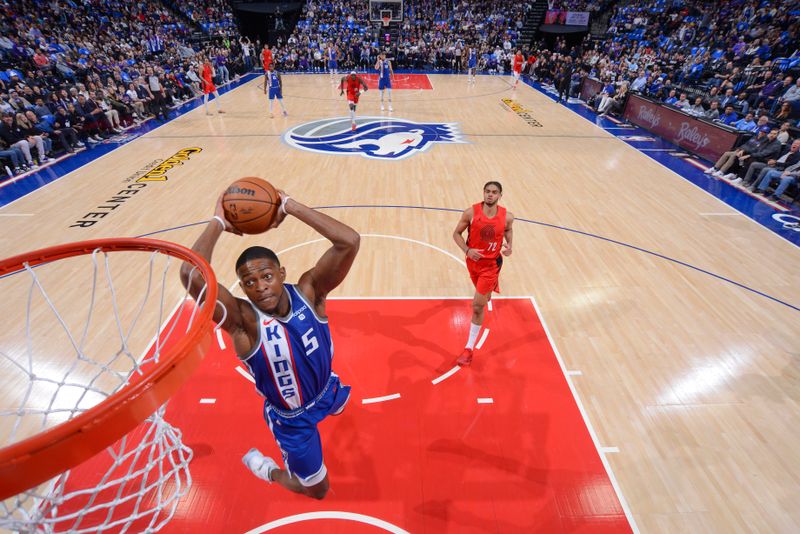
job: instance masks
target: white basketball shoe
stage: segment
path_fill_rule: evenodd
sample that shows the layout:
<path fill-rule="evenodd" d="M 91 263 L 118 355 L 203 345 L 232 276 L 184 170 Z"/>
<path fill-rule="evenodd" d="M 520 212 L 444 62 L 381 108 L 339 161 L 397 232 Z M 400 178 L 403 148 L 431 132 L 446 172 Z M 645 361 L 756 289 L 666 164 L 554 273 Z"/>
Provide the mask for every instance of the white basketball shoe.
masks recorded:
<path fill-rule="evenodd" d="M 264 456 L 257 448 L 251 448 L 242 458 L 243 462 L 253 474 L 259 478 L 271 483 L 273 482 L 271 475 L 273 470 L 278 469 L 278 465 L 272 458 Z"/>

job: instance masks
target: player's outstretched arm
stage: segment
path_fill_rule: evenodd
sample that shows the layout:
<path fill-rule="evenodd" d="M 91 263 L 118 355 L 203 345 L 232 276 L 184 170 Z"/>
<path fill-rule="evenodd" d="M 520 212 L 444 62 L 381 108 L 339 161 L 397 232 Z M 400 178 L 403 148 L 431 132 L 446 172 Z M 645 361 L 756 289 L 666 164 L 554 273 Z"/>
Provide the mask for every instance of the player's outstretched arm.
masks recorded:
<path fill-rule="evenodd" d="M 235 232 L 229 222 L 225 220 L 220 197 L 215 212 L 215 217 L 210 220 L 201 234 L 191 248 L 210 263 L 215 245 L 224 230 Z M 225 321 L 220 325 L 227 331 L 231 332 L 242 328 L 243 321 L 239 306 L 239 299 L 235 298 L 224 286 L 218 283 L 218 299 L 213 318 L 215 322 Z M 191 264 L 185 263 L 180 268 L 180 278 L 183 285 L 195 300 L 202 302 L 205 294 L 201 295 L 205 282 L 197 271 L 193 272 Z M 224 229 L 222 222 L 226 225 Z"/>
<path fill-rule="evenodd" d="M 311 227 L 332 243 L 331 247 L 321 256 L 314 267 L 301 276 L 298 284 L 303 292 L 315 305 L 319 313 L 324 314 L 324 304 L 327 294 L 341 283 L 349 271 L 359 249 L 360 243 L 360 236 L 355 230 L 341 222 L 325 214 L 310 208 L 282 194 L 285 200 L 282 205 L 287 215 L 292 215 Z"/>

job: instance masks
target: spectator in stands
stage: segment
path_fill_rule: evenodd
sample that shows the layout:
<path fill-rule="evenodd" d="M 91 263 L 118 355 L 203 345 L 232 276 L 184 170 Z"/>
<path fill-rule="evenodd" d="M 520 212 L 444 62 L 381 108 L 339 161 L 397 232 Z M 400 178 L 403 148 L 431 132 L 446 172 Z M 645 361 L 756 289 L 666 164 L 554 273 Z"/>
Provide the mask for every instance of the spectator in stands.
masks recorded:
<path fill-rule="evenodd" d="M 780 124 L 777 140 L 783 145 L 787 145 L 790 138 L 789 130 L 791 126 L 790 122 L 787 121 Z"/>
<path fill-rule="evenodd" d="M 65 152 L 69 153 L 73 153 L 77 147 L 82 147 L 85 145 L 78 140 L 77 133 L 73 128 L 66 128 L 56 129 L 47 121 L 43 120 L 39 120 L 33 111 L 26 111 L 26 117 L 33 126 L 39 130 L 47 134 L 50 139 L 58 140 Z"/>
<path fill-rule="evenodd" d="M 756 189 L 756 185 L 760 183 L 769 171 L 781 171 L 786 168 L 800 162 L 800 139 L 793 141 L 788 151 L 784 151 L 784 153 L 776 159 L 772 159 L 765 162 L 761 162 L 753 163 L 748 170 L 744 178 L 744 185 L 750 186 L 752 191 Z"/>
<path fill-rule="evenodd" d="M 6 113 L 3 116 L 0 126 L 0 137 L 5 143 L 7 147 L 20 149 L 24 157 L 27 167 L 33 169 L 38 167 L 33 160 L 31 152 L 31 147 L 35 145 L 35 140 L 28 140 L 20 128 L 15 123 L 13 113 Z M 40 156 L 43 154 L 43 144 L 37 146 L 38 149 L 41 145 Z"/>
<path fill-rule="evenodd" d="M 796 118 L 799 114 L 793 110 L 791 104 L 788 102 L 783 102 L 779 111 L 775 115 L 774 117 L 776 121 L 785 121 L 791 118 Z"/>
<path fill-rule="evenodd" d="M 59 130 L 63 130 L 68 128 L 74 130 L 78 138 L 78 142 L 74 144 L 77 147 L 81 147 L 85 146 L 85 142 L 89 142 L 89 140 L 81 141 L 81 132 L 83 121 L 74 117 L 73 114 L 69 113 L 66 106 L 59 106 L 54 114 L 52 127 Z M 74 108 L 74 105 L 68 104 Z"/>
<path fill-rule="evenodd" d="M 720 116 L 719 111 L 719 107 L 720 103 L 719 100 L 711 100 L 709 109 L 704 113 L 703 117 L 709 120 L 717 120 Z"/>
<path fill-rule="evenodd" d="M 743 150 L 743 154 L 738 156 L 731 166 L 728 173 L 722 177 L 737 183 L 741 181 L 740 175 L 744 175 L 752 164 L 758 162 L 767 162 L 777 157 L 781 150 L 781 145 L 777 140 L 777 130 L 773 130 L 766 126 L 762 126 L 758 131 L 758 144 L 755 148 Z M 762 133 L 767 134 L 762 139 Z"/>
<path fill-rule="evenodd" d="M 104 114 L 114 133 L 120 133 L 122 129 L 119 112 L 113 108 L 111 104 L 105 96 L 103 92 L 99 90 L 95 92 L 95 101 Z"/>
<path fill-rule="evenodd" d="M 688 114 L 693 115 L 698 117 L 702 117 L 706 115 L 706 110 L 703 104 L 703 96 L 697 96 L 693 104 L 687 108 L 684 109 Z"/>
<path fill-rule="evenodd" d="M 730 88 L 726 90 L 726 91 L 724 96 L 720 99 L 720 108 L 724 109 L 729 106 L 735 106 L 739 103 L 734 93 L 734 89 Z"/>
<path fill-rule="evenodd" d="M 753 113 L 747 113 L 744 118 L 737 121 L 731 126 L 740 131 L 744 131 L 746 132 L 751 131 L 755 131 L 757 127 L 754 117 Z"/>
<path fill-rule="evenodd" d="M 145 120 L 147 117 L 147 111 L 145 107 L 145 101 L 140 98 L 136 87 L 133 83 L 129 83 L 128 89 L 125 93 L 125 97 L 127 97 L 127 102 L 134 110 L 139 120 Z"/>
<path fill-rule="evenodd" d="M 601 117 L 611 112 L 619 110 L 627 97 L 628 87 L 628 82 L 624 82 L 612 97 L 607 94 L 604 94 L 598 107 L 598 111 Z"/>
<path fill-rule="evenodd" d="M 105 117 L 105 114 L 93 99 L 87 97 L 83 94 L 79 94 L 77 98 L 77 102 L 74 107 L 77 112 L 82 115 L 84 122 L 83 129 L 95 140 L 102 139 L 103 135 L 110 136 L 108 132 L 112 132 L 112 128 Z"/>
<path fill-rule="evenodd" d="M 676 107 L 685 111 L 688 111 L 692 104 L 688 101 L 686 93 L 681 93 L 678 99 L 678 101 L 673 104 Z"/>
<path fill-rule="evenodd" d="M 648 79 L 645 70 L 641 69 L 643 70 L 639 70 L 637 78 L 631 83 L 630 90 L 637 92 L 642 92 L 646 86 Z"/>
<path fill-rule="evenodd" d="M 21 96 L 16 89 L 12 89 L 9 93 L 9 97 L 8 102 L 15 112 L 25 111 L 25 110 L 33 108 L 33 104 L 31 104 L 28 100 Z"/>
<path fill-rule="evenodd" d="M 36 115 L 36 116 L 40 118 L 44 118 L 52 115 L 52 111 L 46 106 L 42 97 L 39 97 L 35 99 L 33 111 Z"/>
<path fill-rule="evenodd" d="M 11 166 L 12 174 L 20 174 L 25 167 L 25 162 L 24 155 L 18 147 L 10 147 L 2 137 L 0 137 L 0 158 L 7 159 Z"/>
<path fill-rule="evenodd" d="M 780 96 L 778 100 L 780 104 L 789 103 L 795 112 L 800 111 L 800 78 L 799 76 L 794 85 L 790 87 Z"/>
<path fill-rule="evenodd" d="M 768 197 L 771 201 L 779 201 L 784 191 L 791 185 L 797 182 L 800 171 L 800 161 L 786 168 L 782 171 L 778 170 L 769 170 L 757 185 L 756 192 L 762 195 L 772 180 L 777 178 L 781 181 L 773 194 Z"/>
<path fill-rule="evenodd" d="M 39 165 L 55 161 L 47 155 L 50 151 L 52 143 L 45 132 L 34 126 L 26 117 L 24 112 L 18 112 L 15 117 L 14 123 L 16 127 L 21 134 L 28 142 L 30 147 L 36 147 L 38 154 Z"/>
<path fill-rule="evenodd" d="M 737 159 L 757 150 L 767 140 L 766 130 L 760 130 L 757 135 L 752 137 L 737 149 L 724 152 L 715 165 L 706 170 L 704 174 L 709 174 L 715 177 L 721 178 L 726 175 Z"/>

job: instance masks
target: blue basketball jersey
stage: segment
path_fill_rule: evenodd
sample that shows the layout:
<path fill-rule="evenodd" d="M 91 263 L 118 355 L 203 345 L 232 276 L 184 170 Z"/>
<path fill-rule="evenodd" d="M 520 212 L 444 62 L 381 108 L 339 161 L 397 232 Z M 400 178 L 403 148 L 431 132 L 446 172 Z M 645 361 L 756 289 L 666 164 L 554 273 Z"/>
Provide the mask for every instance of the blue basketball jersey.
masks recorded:
<path fill-rule="evenodd" d="M 290 301 L 290 310 L 285 317 L 275 317 L 264 313 L 252 306 L 259 319 L 260 340 L 251 354 L 242 359 L 255 379 L 256 388 L 269 404 L 286 411 L 296 410 L 317 397 L 324 389 L 330 378 L 333 347 L 327 320 L 317 317 L 313 307 L 293 284 L 283 284 Z"/>
<path fill-rule="evenodd" d="M 269 84 L 268 88 L 271 89 L 279 89 L 280 87 L 280 83 L 278 75 L 275 71 L 271 71 L 268 75 Z"/>
<path fill-rule="evenodd" d="M 387 59 L 385 59 L 380 62 L 379 69 L 379 76 L 382 80 L 386 81 L 390 81 L 390 61 Z"/>
<path fill-rule="evenodd" d="M 469 52 L 468 62 L 468 66 L 471 68 L 475 67 L 477 62 L 477 53 L 475 49 L 471 48 Z"/>

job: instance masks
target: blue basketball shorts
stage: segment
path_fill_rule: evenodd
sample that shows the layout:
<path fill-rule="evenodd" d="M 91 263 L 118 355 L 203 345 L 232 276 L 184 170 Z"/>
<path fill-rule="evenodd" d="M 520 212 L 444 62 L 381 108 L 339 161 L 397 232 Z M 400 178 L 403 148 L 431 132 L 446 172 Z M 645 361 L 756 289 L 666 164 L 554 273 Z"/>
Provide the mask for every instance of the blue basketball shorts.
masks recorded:
<path fill-rule="evenodd" d="M 284 464 L 287 470 L 298 478 L 303 486 L 310 487 L 322 481 L 328 473 L 323 461 L 322 446 L 317 424 L 329 415 L 340 413 L 349 399 L 351 386 L 342 385 L 338 376 L 332 373 L 326 387 L 315 399 L 304 406 L 291 412 L 284 412 L 265 402 L 264 409 L 264 416 L 282 453 Z"/>
<path fill-rule="evenodd" d="M 379 81 L 379 85 L 378 90 L 390 89 L 392 88 L 391 79 L 387 78 L 380 78 Z"/>
<path fill-rule="evenodd" d="M 269 100 L 276 99 L 274 98 L 282 99 L 282 90 L 279 88 L 269 88 L 268 97 Z"/>

